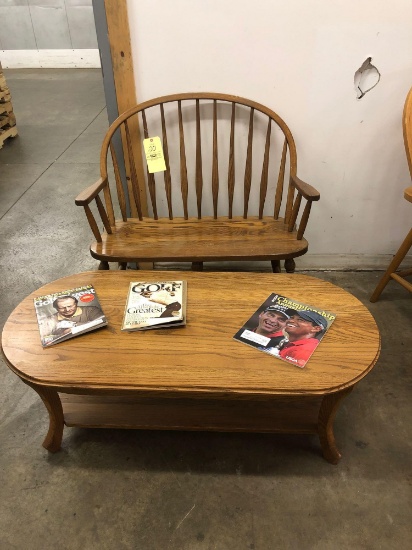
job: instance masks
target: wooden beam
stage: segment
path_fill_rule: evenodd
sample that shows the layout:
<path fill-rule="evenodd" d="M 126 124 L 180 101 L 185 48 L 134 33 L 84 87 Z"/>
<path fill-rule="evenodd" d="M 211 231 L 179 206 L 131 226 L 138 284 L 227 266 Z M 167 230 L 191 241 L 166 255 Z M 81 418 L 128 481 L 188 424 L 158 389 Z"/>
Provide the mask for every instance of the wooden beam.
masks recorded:
<path fill-rule="evenodd" d="M 130 36 L 127 6 L 127 0 L 105 0 L 105 6 L 109 39 L 117 101 L 119 115 L 137 104 Z M 147 201 L 145 185 L 145 168 L 142 154 L 140 130 L 136 116 L 128 121 L 132 140 L 133 154 L 135 161 L 137 176 L 140 183 L 139 192 L 143 215 L 147 217 Z M 125 137 L 122 133 L 124 157 L 132 217 L 137 217 L 136 207 L 134 203 L 131 185 L 131 173 Z"/>

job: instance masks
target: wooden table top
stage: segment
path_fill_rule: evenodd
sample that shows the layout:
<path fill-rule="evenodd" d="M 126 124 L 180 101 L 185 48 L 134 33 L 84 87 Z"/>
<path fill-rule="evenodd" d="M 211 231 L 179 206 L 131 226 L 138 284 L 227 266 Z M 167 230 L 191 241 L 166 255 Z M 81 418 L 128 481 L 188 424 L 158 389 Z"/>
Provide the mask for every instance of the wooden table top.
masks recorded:
<path fill-rule="evenodd" d="M 175 395 L 262 395 L 326 394 L 354 385 L 374 366 L 379 355 L 380 335 L 373 317 L 358 299 L 337 286 L 319 279 L 299 274 L 281 274 L 150 271 L 93 271 L 66 277 L 45 285 L 22 301 L 11 314 L 4 327 L 2 338 L 2 351 L 10 368 L 24 380 L 68 392 L 83 389 L 88 392 L 112 389 L 122 391 L 136 390 Z M 274 292 L 334 312 L 338 316 L 303 370 L 302 369 L 234 340 L 233 336 L 269 295 Z M 108 327 L 76 337 L 48 348 L 42 348 L 33 302 L 33 297 L 85 285 L 93 284 L 108 321 Z M 187 326 L 183 328 L 142 331 L 129 333 L 120 330 L 130 281 L 161 281 L 185 279 L 188 284 Z"/>

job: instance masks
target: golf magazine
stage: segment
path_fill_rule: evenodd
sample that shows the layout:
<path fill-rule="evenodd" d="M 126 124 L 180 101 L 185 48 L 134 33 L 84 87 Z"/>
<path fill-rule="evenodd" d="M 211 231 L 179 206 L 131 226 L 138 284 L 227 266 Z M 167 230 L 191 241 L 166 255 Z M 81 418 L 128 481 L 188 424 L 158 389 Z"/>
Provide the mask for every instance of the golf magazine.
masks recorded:
<path fill-rule="evenodd" d="M 235 335 L 234 339 L 299 367 L 304 367 L 335 319 L 337 315 L 323 309 L 302 303 L 275 293 L 269 296 Z"/>

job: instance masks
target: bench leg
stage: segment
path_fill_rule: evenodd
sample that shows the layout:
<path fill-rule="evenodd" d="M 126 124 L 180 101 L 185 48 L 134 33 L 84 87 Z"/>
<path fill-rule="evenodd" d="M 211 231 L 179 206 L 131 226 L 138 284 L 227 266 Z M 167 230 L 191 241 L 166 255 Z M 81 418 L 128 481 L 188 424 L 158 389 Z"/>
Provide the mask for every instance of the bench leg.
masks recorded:
<path fill-rule="evenodd" d="M 272 262 L 271 260 L 272 272 L 275 273 L 281 273 L 281 268 L 280 261 L 278 260 L 273 260 Z"/>
<path fill-rule="evenodd" d="M 295 271 L 295 262 L 293 258 L 288 258 L 290 259 L 286 259 L 284 263 L 285 269 L 287 273 L 294 273 Z"/>
<path fill-rule="evenodd" d="M 98 268 L 100 270 L 110 270 L 110 267 L 108 262 L 106 261 L 101 261 Z"/>
<path fill-rule="evenodd" d="M 352 391 L 352 387 L 350 387 L 338 392 L 324 396 L 320 407 L 318 419 L 318 433 L 324 458 L 329 462 L 333 464 L 337 464 L 341 458 L 341 454 L 336 445 L 333 430 L 333 425 L 336 414 L 341 401 L 346 396 Z"/>
<path fill-rule="evenodd" d="M 127 270 L 127 262 L 118 262 L 118 269 L 121 270 Z"/>
<path fill-rule="evenodd" d="M 203 262 L 192 262 L 192 271 L 203 271 Z"/>

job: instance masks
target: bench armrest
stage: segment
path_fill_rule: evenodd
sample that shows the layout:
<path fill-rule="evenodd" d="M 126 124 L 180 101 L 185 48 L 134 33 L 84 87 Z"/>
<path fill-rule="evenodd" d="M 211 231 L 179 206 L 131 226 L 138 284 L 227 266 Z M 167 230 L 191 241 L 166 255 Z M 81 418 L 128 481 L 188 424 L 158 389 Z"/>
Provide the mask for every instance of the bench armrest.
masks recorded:
<path fill-rule="evenodd" d="M 89 204 L 98 194 L 105 186 L 108 182 L 107 177 L 105 178 L 101 178 L 95 183 L 90 186 L 84 190 L 77 196 L 75 200 L 75 204 L 79 206 L 84 206 Z"/>
<path fill-rule="evenodd" d="M 291 180 L 294 186 L 302 195 L 306 199 L 310 201 L 318 201 L 320 198 L 320 193 L 312 186 L 300 179 L 296 176 L 291 176 Z"/>
<path fill-rule="evenodd" d="M 296 175 L 291 175 L 287 206 L 286 209 L 286 222 L 288 225 L 288 231 L 290 232 L 294 230 L 300 208 L 302 197 L 307 200 L 297 231 L 297 241 L 302 239 L 307 225 L 312 204 L 312 202 L 320 200 L 320 194 L 314 187 L 299 179 Z M 296 197 L 294 197 L 295 191 L 295 188 L 297 192 Z"/>
<path fill-rule="evenodd" d="M 110 224 L 110 221 L 105 209 L 102 201 L 99 195 L 100 191 L 103 189 L 105 194 L 107 194 L 106 201 L 106 206 L 110 207 L 109 213 L 113 218 L 113 226 L 114 224 L 113 207 L 111 202 L 109 185 L 108 184 L 108 177 L 100 178 L 98 181 L 87 188 L 78 195 L 75 200 L 75 204 L 79 206 L 83 206 L 91 229 L 97 241 L 98 242 L 102 242 L 102 237 L 95 218 L 89 205 L 94 199 L 96 202 L 99 213 L 105 229 L 110 235 L 112 231 Z"/>

